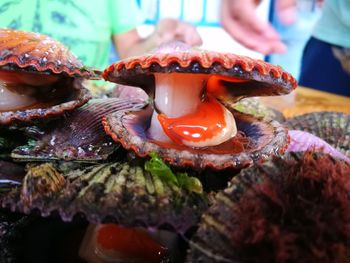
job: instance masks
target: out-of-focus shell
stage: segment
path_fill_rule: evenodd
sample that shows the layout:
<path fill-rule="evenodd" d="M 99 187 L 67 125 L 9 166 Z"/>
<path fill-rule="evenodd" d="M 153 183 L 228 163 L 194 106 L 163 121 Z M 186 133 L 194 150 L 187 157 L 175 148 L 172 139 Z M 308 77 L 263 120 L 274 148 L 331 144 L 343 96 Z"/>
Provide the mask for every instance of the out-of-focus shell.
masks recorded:
<path fill-rule="evenodd" d="M 289 140 L 286 129 L 273 120 L 266 120 L 232 110 L 235 118 L 238 130 L 242 132 L 245 137 L 237 136 L 222 145 L 209 147 L 201 149 L 182 146 L 171 145 L 171 147 L 158 144 L 148 138 L 147 131 L 153 110 L 150 105 L 146 108 L 137 110 L 116 112 L 107 116 L 103 120 L 103 124 L 106 132 L 116 141 L 120 142 L 124 148 L 134 150 L 139 156 L 144 157 L 148 155 L 152 152 L 156 152 L 163 159 L 175 166 L 188 166 L 198 170 L 206 168 L 212 168 L 217 170 L 221 170 L 227 168 L 242 168 L 266 159 L 270 156 L 283 154 L 286 149 Z"/>
<path fill-rule="evenodd" d="M 63 44 L 47 36 L 38 33 L 4 29 L 0 29 L 0 68 L 2 69 L 15 70 L 22 69 L 29 72 L 41 72 L 49 74 L 63 74 L 72 77 L 99 78 L 98 72 L 85 67 Z"/>
<path fill-rule="evenodd" d="M 39 210 L 44 217 L 55 211 L 59 213 L 64 221 L 71 221 L 75 215 L 84 215 L 91 223 L 101 223 L 116 222 L 126 226 L 167 227 L 183 233 L 197 223 L 201 214 L 207 207 L 207 200 L 204 194 L 197 194 L 183 189 L 177 188 L 156 176 L 149 174 L 140 166 L 131 165 L 127 163 L 114 163 L 93 166 L 72 171 L 63 175 L 65 179 L 65 185 L 60 184 L 43 194 L 39 191 L 24 191 L 25 185 L 20 189 L 13 189 L 1 202 L 3 207 L 9 207 L 13 211 L 18 211 L 29 213 L 34 210 Z M 41 171 L 46 171 L 47 163 L 29 169 L 25 179 L 26 185 L 35 185 L 40 177 Z M 50 180 L 50 185 L 59 180 Z M 50 179 L 52 172 L 50 164 Z M 30 196 L 30 202 L 28 202 L 28 196 Z"/>
<path fill-rule="evenodd" d="M 43 105 L 38 108 L 27 109 L 15 111 L 0 112 L 0 125 L 8 125 L 13 123 L 28 122 L 37 119 L 48 118 L 54 116 L 61 115 L 66 112 L 73 110 L 83 105 L 88 102 L 92 98 L 88 90 L 84 88 L 80 79 L 65 79 L 55 84 L 58 87 L 67 88 L 71 89 L 68 95 L 63 98 L 58 99 L 59 103 L 52 105 L 48 104 L 49 99 L 57 99 L 48 94 L 45 101 L 43 101 Z"/>
<path fill-rule="evenodd" d="M 282 157 L 277 157 L 267 162 L 241 171 L 239 175 L 233 178 L 229 187 L 216 195 L 214 203 L 202 217 L 199 229 L 190 242 L 191 247 L 187 262 L 281 262 L 345 262 L 341 259 L 348 258 L 350 252 L 349 245 L 350 236 L 346 229 L 350 222 L 350 199 L 348 194 L 350 183 L 350 165 L 342 161 L 336 161 L 328 155 L 308 153 L 287 154 Z"/>
<path fill-rule="evenodd" d="M 228 106 L 228 108 L 232 108 L 238 111 L 243 113 L 250 114 L 256 117 L 261 117 L 269 119 L 275 120 L 281 123 L 285 121 L 285 118 L 282 113 L 266 106 L 262 103 L 256 98 L 248 98 L 237 101 L 239 102 L 234 101 L 230 102 L 231 101 L 221 101 L 223 104 Z"/>
<path fill-rule="evenodd" d="M 105 134 L 101 121 L 102 117 L 112 112 L 124 110 L 137 107 L 143 102 L 138 99 L 123 99 L 111 98 L 109 99 L 98 99 L 90 100 L 87 104 L 71 113 L 66 114 L 65 118 L 57 123 L 53 123 L 44 129 L 37 137 L 35 142 L 31 141 L 29 145 L 19 147 L 12 151 L 12 158 L 23 161 L 63 160 L 68 161 L 95 162 L 105 160 L 118 148 L 119 144 L 116 144 L 110 137 Z"/>
<path fill-rule="evenodd" d="M 7 74 L 17 74 L 18 81 L 21 83 L 21 74 L 31 82 L 53 78 L 57 81 L 48 81 L 50 90 L 43 95 L 43 90 L 39 95 L 35 94 L 35 104 L 18 110 L 0 111 L 0 125 L 7 125 L 16 122 L 26 122 L 40 118 L 45 118 L 56 115 L 60 115 L 67 111 L 72 110 L 85 104 L 91 97 L 90 93 L 84 87 L 82 83 L 82 79 L 96 79 L 100 78 L 100 72 L 84 67 L 80 61 L 62 44 L 47 36 L 36 33 L 5 29 L 0 29 L 0 70 L 4 76 Z M 28 85 L 24 83 L 20 89 L 25 89 Z"/>
<path fill-rule="evenodd" d="M 289 130 L 288 133 L 290 137 L 290 144 L 288 145 L 287 152 L 297 152 L 310 150 L 311 151 L 320 152 L 329 154 L 333 157 L 347 161 L 350 165 L 350 158 L 334 148 L 326 142 L 320 138 L 314 135 L 304 131 L 296 130 Z"/>
<path fill-rule="evenodd" d="M 315 112 L 302 115 L 289 119 L 283 124 L 290 129 L 306 131 L 317 136 L 321 138 L 327 142 L 335 148 L 343 153 L 348 156 L 350 156 L 350 116 L 344 113 L 338 112 Z"/>

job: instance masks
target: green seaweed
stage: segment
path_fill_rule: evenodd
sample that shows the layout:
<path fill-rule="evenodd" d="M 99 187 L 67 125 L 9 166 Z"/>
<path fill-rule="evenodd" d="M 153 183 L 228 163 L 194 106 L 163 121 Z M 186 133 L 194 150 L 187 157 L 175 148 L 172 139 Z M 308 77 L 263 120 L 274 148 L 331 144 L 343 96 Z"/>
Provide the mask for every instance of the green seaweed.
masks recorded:
<path fill-rule="evenodd" d="M 187 173 L 174 173 L 168 165 L 164 163 L 164 161 L 155 153 L 150 153 L 151 159 L 146 161 L 144 166 L 145 170 L 152 174 L 152 176 L 157 176 L 161 180 L 166 183 L 180 188 L 181 189 L 185 189 L 191 192 L 201 194 L 203 191 L 202 185 L 198 178 L 189 176 Z"/>

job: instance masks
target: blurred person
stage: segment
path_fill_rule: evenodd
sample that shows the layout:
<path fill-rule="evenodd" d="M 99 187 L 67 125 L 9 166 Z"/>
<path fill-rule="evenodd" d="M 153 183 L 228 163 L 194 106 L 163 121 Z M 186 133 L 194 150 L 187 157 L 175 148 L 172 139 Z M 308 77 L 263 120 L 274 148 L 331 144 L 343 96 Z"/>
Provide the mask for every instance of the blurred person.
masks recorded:
<path fill-rule="evenodd" d="M 256 10 L 256 6 L 262 1 L 258 0 L 247 0 L 243 1 L 235 0 L 221 0 L 221 22 L 222 26 L 233 38 L 246 47 L 264 54 L 277 53 L 284 53 L 287 49 L 286 45 L 282 42 L 279 34 L 270 23 L 257 15 Z M 277 0 L 276 5 L 276 10 L 281 22 L 287 25 L 293 23 L 296 18 L 296 0 Z"/>
<path fill-rule="evenodd" d="M 350 0 L 326 0 L 316 2 L 324 2 L 322 8 L 322 14 L 313 31 L 312 36 L 307 43 L 303 52 L 299 84 L 303 86 L 309 87 L 342 95 L 350 96 Z M 286 51 L 286 46 L 281 40 L 280 36 L 276 30 L 269 22 L 259 18 L 255 11 L 256 6 L 259 4 L 260 0 L 248 0 L 244 1 L 232 0 L 222 0 L 221 7 L 221 20 L 223 28 L 233 37 L 239 42 L 247 47 L 264 54 L 277 53 L 282 53 Z M 296 18 L 296 0 L 276 0 L 277 10 L 280 19 L 284 20 L 285 24 L 292 23 Z"/>
<path fill-rule="evenodd" d="M 325 0 L 323 6 L 322 14 L 315 27 L 312 36 L 309 40 L 304 50 L 301 68 L 301 73 L 299 81 L 300 85 L 335 93 L 346 96 L 350 96 L 350 0 Z"/>
<path fill-rule="evenodd" d="M 192 25 L 173 19 L 166 19 L 159 21 L 153 33 L 148 37 L 144 39 L 140 37 L 136 29 L 140 23 L 138 9 L 135 1 L 109 0 L 90 1 L 82 0 L 53 0 L 49 1 L 35 0 L 10 0 L 0 3 L 0 27 L 43 33 L 50 36 L 58 40 L 68 46 L 77 57 L 83 61 L 85 65 L 103 69 L 108 65 L 108 61 L 110 50 L 111 40 L 120 58 L 141 54 L 150 50 L 164 43 L 174 40 L 180 40 L 190 45 L 200 45 L 202 42 L 200 37 L 196 30 Z"/>
<path fill-rule="evenodd" d="M 273 3 L 278 0 L 271 0 L 272 4 L 271 8 L 270 19 L 269 19 L 274 27 L 280 35 L 281 39 L 287 46 L 287 52 L 280 54 L 270 54 L 265 58 L 268 62 L 279 65 L 289 72 L 297 79 L 299 79 L 300 73 L 300 66 L 301 64 L 303 51 L 306 44 L 311 35 L 313 29 L 320 16 L 322 5 L 317 0 L 297 0 L 297 11 L 296 13 L 297 17 L 295 22 L 291 24 L 287 24 L 282 20 L 283 14 L 277 12 L 276 8 L 273 8 Z"/>

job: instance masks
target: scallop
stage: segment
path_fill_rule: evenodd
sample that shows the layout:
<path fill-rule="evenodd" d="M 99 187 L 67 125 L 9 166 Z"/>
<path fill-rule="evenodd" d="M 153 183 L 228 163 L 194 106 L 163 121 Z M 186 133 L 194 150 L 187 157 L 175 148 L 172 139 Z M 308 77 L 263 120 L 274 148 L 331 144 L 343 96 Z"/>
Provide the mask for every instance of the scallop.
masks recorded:
<path fill-rule="evenodd" d="M 0 125 L 8 125 L 14 122 L 25 122 L 40 118 L 45 118 L 56 115 L 60 115 L 67 111 L 72 110 L 85 104 L 90 98 L 90 94 L 88 90 L 84 88 L 83 79 L 99 78 L 99 72 L 87 68 L 62 44 L 47 36 L 36 33 L 5 29 L 0 29 Z"/>
<path fill-rule="evenodd" d="M 265 62 L 232 54 L 192 49 L 181 43 L 161 47 L 153 53 L 120 61 L 107 68 L 102 74 L 105 79 L 119 84 L 136 86 L 144 89 L 152 99 L 147 107 L 135 111 L 111 113 L 104 118 L 103 123 L 106 132 L 115 140 L 121 143 L 126 149 L 134 151 L 141 157 L 146 156 L 155 151 L 165 160 L 173 165 L 198 169 L 212 168 L 218 170 L 229 168 L 241 168 L 266 159 L 271 155 L 284 153 L 288 141 L 287 131 L 275 121 L 266 121 L 260 118 L 238 112 L 228 105 L 236 102 L 246 97 L 288 94 L 297 86 L 296 80 L 289 74 L 280 68 Z"/>

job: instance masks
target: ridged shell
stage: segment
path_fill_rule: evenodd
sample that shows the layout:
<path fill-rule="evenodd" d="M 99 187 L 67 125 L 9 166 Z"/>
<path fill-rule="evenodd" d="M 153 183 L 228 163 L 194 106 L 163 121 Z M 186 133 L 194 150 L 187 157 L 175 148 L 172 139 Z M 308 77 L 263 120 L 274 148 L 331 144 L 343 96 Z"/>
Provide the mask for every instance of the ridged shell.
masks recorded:
<path fill-rule="evenodd" d="M 65 179 L 61 173 L 55 169 L 55 167 L 50 163 L 46 163 L 39 166 L 35 166 L 29 169 L 23 181 L 23 184 L 21 188 L 21 200 L 25 207 L 31 207 L 35 200 L 48 198 L 49 199 L 54 197 L 56 193 L 60 191 L 64 187 L 65 183 Z"/>
<path fill-rule="evenodd" d="M 349 223 L 349 211 L 350 199 L 348 193 L 350 184 L 350 165 L 340 161 L 336 161 L 327 155 L 310 153 L 288 154 L 282 157 L 275 158 L 265 163 L 241 171 L 239 175 L 233 178 L 229 187 L 217 194 L 214 203 L 202 217 L 199 229 L 190 242 L 191 248 L 186 262 L 253 262 L 344 262 L 338 257 L 338 253 L 329 254 L 330 251 L 338 251 L 344 255 L 349 254 L 349 234 L 346 239 L 341 233 L 345 233 Z M 308 221 L 307 213 L 316 213 L 325 203 L 329 210 L 323 209 L 319 217 Z M 255 199 L 249 199 L 248 206 L 243 209 L 241 204 L 257 192 L 261 194 Z M 320 222 L 320 228 L 324 236 L 320 237 L 315 230 L 314 222 Z M 265 217 L 252 217 L 256 210 L 263 211 Z M 239 251 L 234 240 L 239 240 L 244 243 Z M 326 242 L 325 252 L 318 247 L 319 242 Z M 301 235 L 307 235 L 312 235 L 313 240 L 304 240 Z M 304 167 L 315 167 L 307 172 L 302 172 Z M 299 225 L 301 218 L 309 223 Z M 300 255 L 300 251 L 308 251 L 308 255 Z M 338 202 L 342 197 L 346 198 L 342 204 Z M 299 172 L 303 173 L 303 177 L 296 177 Z M 249 228 L 244 234 L 238 231 Z M 299 203 L 303 203 L 304 209 L 300 208 Z M 333 188 L 342 191 L 332 192 Z M 317 202 L 319 194 L 322 201 Z M 317 197 L 310 194 L 317 192 Z M 309 211 L 304 207 L 309 204 Z M 296 245 L 300 250 L 294 250 Z M 301 178 L 305 181 L 295 180 Z M 265 259 L 262 255 L 269 257 Z M 262 239 L 261 243 L 257 243 Z"/>
<path fill-rule="evenodd" d="M 306 131 L 317 136 L 321 138 L 327 142 L 335 148 L 343 153 L 348 156 L 350 156 L 350 116 L 344 113 L 338 112 L 316 112 L 302 115 L 289 119 L 283 124 L 290 129 Z"/>
<path fill-rule="evenodd" d="M 253 81 L 254 85 L 247 83 L 243 83 L 241 88 L 232 92 L 237 96 L 251 96 L 278 95 L 290 93 L 297 86 L 297 82 L 290 74 L 278 67 L 260 60 L 255 60 L 250 58 L 229 53 L 221 53 L 196 49 L 180 50 L 175 49 L 164 52 L 157 52 L 137 57 L 132 57 L 118 62 L 109 66 L 102 74 L 106 80 L 127 85 L 145 87 L 145 82 L 152 82 L 152 78 L 151 74 L 157 72 L 166 73 L 177 72 L 182 73 L 211 74 L 236 77 Z"/>
<path fill-rule="evenodd" d="M 248 141 L 248 145 L 243 146 L 239 138 L 235 137 L 226 144 L 230 146 L 224 151 L 220 147 L 207 147 L 204 149 L 196 149 L 187 147 L 173 146 L 165 146 L 157 144 L 148 138 L 146 130 L 150 121 L 153 107 L 149 106 L 145 109 L 141 109 L 132 111 L 115 112 L 103 119 L 103 124 L 106 132 L 116 141 L 120 142 L 124 148 L 134 150 L 139 157 L 144 157 L 155 151 L 160 157 L 175 166 L 188 166 L 198 170 L 206 168 L 213 168 L 217 170 L 228 168 L 242 168 L 266 159 L 270 156 L 283 154 L 288 144 L 288 137 L 286 129 L 273 120 L 265 120 L 248 115 L 232 110 L 235 117 L 238 130 L 244 133 Z M 232 146 L 235 144 L 239 145 L 239 148 Z"/>
<path fill-rule="evenodd" d="M 116 222 L 128 226 L 167 227 L 171 227 L 177 231 L 183 233 L 197 223 L 201 214 L 207 207 L 207 202 L 204 194 L 191 193 L 183 189 L 176 189 L 168 183 L 161 180 L 158 176 L 154 176 L 144 171 L 143 167 L 121 163 L 113 163 L 93 166 L 83 169 L 75 170 L 63 175 L 66 183 L 63 185 L 56 180 L 44 180 L 46 184 L 52 185 L 52 187 L 44 187 L 44 189 L 53 189 L 42 194 L 35 188 L 28 188 L 13 189 L 1 202 L 3 207 L 9 207 L 13 211 L 18 211 L 29 213 L 34 210 L 39 210 L 43 216 L 47 216 L 57 210 L 64 221 L 71 221 L 74 216 L 83 215 L 92 223 L 109 222 Z M 59 173 L 46 167 L 48 163 L 29 169 L 25 179 L 26 185 L 35 185 L 40 175 L 50 178 L 56 178 L 52 174 Z"/>
<path fill-rule="evenodd" d="M 56 74 L 65 74 L 72 77 L 99 78 L 98 73 L 83 66 L 83 64 L 61 43 L 47 36 L 38 33 L 4 29 L 0 29 L 0 68 L 13 69 L 20 68 L 32 72 L 44 72 Z"/>
<path fill-rule="evenodd" d="M 36 138 L 35 145 L 32 140 L 30 145 L 22 146 L 15 149 L 12 153 L 11 157 L 17 160 L 28 161 L 57 160 L 91 162 L 95 162 L 105 160 L 120 146 L 114 142 L 110 137 L 105 134 L 101 121 L 102 117 L 112 112 L 129 109 L 138 106 L 142 102 L 137 99 L 127 99 L 123 100 L 115 98 L 110 99 L 98 99 L 90 100 L 87 104 L 71 113 L 66 114 L 64 119 L 50 125 Z"/>
<path fill-rule="evenodd" d="M 289 130 L 288 133 L 290 137 L 290 144 L 288 145 L 287 152 L 297 152 L 311 150 L 316 152 L 320 152 L 329 154 L 333 157 L 347 161 L 350 165 L 350 158 L 345 155 L 334 148 L 326 142 L 320 138 L 314 135 L 304 131 L 296 130 Z"/>
<path fill-rule="evenodd" d="M 65 89 L 69 89 L 69 94 L 61 98 L 54 98 L 49 94 L 47 94 L 46 101 L 43 101 L 43 105 L 37 108 L 25 109 L 24 110 L 12 111 L 0 112 L 0 125 L 8 125 L 14 122 L 28 122 L 33 120 L 38 119 L 46 118 L 54 116 L 61 115 L 67 111 L 70 111 L 83 105 L 88 102 L 91 96 L 88 90 L 84 88 L 80 79 L 65 79 L 56 84 L 58 89 L 60 88 Z M 52 100 L 57 101 L 52 105 L 48 104 Z"/>

